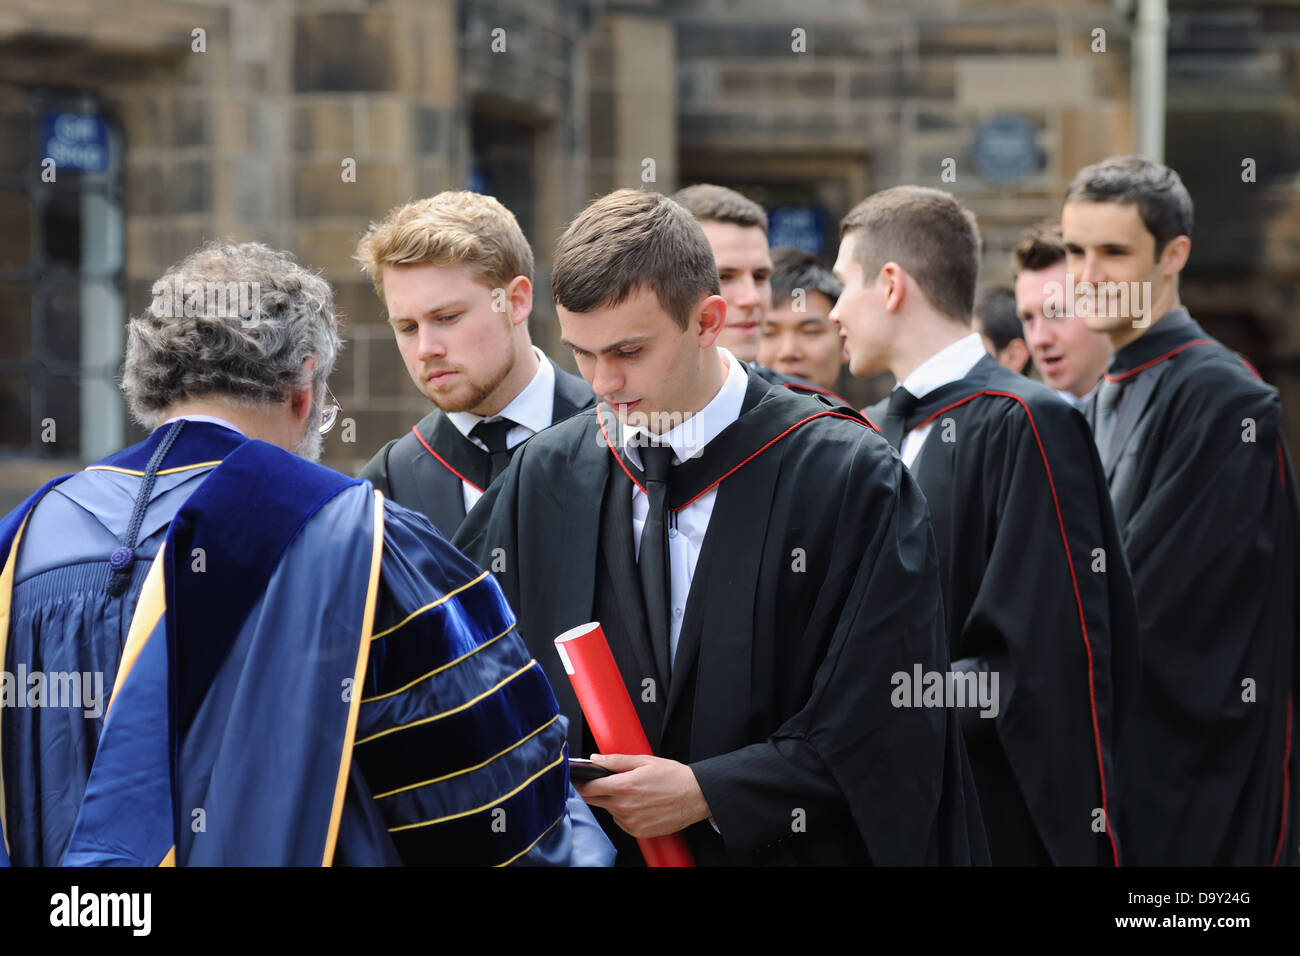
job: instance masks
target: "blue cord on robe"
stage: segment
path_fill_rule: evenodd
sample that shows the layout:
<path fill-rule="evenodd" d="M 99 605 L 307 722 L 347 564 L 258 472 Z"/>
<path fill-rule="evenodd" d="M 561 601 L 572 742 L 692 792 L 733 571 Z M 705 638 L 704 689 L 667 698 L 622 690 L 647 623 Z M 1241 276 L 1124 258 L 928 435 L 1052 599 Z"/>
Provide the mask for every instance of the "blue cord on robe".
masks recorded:
<path fill-rule="evenodd" d="M 159 468 L 174 444 L 186 421 L 182 419 L 174 423 L 155 450 L 147 465 L 143 482 L 135 500 L 129 524 L 124 537 L 124 544 L 113 551 L 109 559 L 111 573 L 106 589 L 110 597 L 120 597 L 129 587 L 139 531 L 142 524 Z"/>

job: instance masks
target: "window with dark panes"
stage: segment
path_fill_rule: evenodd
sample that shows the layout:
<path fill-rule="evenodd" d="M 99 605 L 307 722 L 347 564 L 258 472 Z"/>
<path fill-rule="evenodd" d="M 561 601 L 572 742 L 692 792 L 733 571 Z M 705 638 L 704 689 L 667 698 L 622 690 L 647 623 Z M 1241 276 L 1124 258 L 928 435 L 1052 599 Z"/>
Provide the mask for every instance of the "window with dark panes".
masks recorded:
<path fill-rule="evenodd" d="M 91 461 L 121 447 L 124 431 L 123 403 L 117 384 L 123 351 L 125 323 L 122 146 L 117 125 L 88 97 L 33 92 L 0 112 L 0 328 L 0 454 L 74 456 Z"/>
<path fill-rule="evenodd" d="M 471 138 L 472 160 L 469 186 L 471 190 L 493 196 L 514 214 L 526 239 L 536 243 L 534 206 L 535 184 L 534 166 L 536 133 L 533 126 L 503 118 L 497 114 L 476 109 L 471 115 Z"/>

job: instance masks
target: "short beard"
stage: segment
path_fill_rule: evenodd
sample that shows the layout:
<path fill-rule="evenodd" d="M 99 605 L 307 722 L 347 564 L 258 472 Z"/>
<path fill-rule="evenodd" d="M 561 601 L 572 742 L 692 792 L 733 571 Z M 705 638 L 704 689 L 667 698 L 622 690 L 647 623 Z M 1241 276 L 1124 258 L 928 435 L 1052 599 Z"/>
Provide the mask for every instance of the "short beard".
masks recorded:
<path fill-rule="evenodd" d="M 323 449 L 323 436 L 320 431 L 320 426 L 324 401 L 324 388 L 318 389 L 313 382 L 313 411 L 308 420 L 305 433 L 294 449 L 295 454 L 313 463 L 319 462 Z"/>
<path fill-rule="evenodd" d="M 319 462 L 323 449 L 323 439 L 318 426 L 319 416 L 309 427 L 307 431 L 294 450 L 295 454 L 313 463 Z"/>
<path fill-rule="evenodd" d="M 507 361 L 503 363 L 486 385 L 471 385 L 471 390 L 466 397 L 448 400 L 440 398 L 435 391 L 429 398 L 444 413 L 471 411 L 478 407 L 496 391 L 513 370 L 517 359 L 517 350 L 513 337 L 510 341 L 510 353 Z"/>

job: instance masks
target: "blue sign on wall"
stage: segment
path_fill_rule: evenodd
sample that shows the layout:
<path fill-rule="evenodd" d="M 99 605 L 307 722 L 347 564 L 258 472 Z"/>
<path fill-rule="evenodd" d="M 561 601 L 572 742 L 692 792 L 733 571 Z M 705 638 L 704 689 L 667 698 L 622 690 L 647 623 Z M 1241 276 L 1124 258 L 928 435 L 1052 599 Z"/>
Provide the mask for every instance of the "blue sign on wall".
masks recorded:
<path fill-rule="evenodd" d="M 769 244 L 773 247 L 785 245 L 793 246 L 817 255 L 823 250 L 825 212 L 820 207 L 806 206 L 802 207 L 779 207 L 768 210 Z"/>
<path fill-rule="evenodd" d="M 1015 183 L 1039 172 L 1045 164 L 1045 159 L 1036 142 L 1035 128 L 1029 120 L 1022 116 L 1009 114 L 996 116 L 982 123 L 977 129 L 972 150 L 973 164 L 978 175 L 987 182 L 1004 185 Z"/>
<path fill-rule="evenodd" d="M 91 173 L 104 173 L 110 168 L 110 140 L 108 123 L 103 117 L 91 114 L 47 112 L 42 115 L 42 159 L 51 157 L 60 171 L 70 170 Z"/>

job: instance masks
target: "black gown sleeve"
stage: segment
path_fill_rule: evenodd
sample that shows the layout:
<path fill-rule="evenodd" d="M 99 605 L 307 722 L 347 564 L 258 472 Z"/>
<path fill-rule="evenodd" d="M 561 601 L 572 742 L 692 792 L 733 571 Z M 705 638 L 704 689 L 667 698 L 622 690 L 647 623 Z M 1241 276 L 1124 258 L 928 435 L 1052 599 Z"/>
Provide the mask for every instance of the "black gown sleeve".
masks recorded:
<path fill-rule="evenodd" d="M 394 439 L 385 444 L 358 473 L 357 477 L 368 480 L 388 499 L 393 499 L 388 470 L 389 454 L 398 440 Z"/>
<path fill-rule="evenodd" d="M 838 532 L 841 558 L 831 576 L 851 582 L 808 700 L 765 741 L 690 764 L 732 859 L 747 859 L 792 836 L 792 821 L 802 809 L 807 820 L 851 814 L 874 864 L 881 865 L 984 862 L 986 851 L 969 781 L 969 768 L 952 709 L 895 707 L 893 674 L 911 674 L 918 663 L 924 671 L 946 671 L 948 662 L 936 548 L 924 497 L 895 454 L 865 453 L 861 444 L 850 469 L 849 485 L 858 493 L 846 495 Z"/>
<path fill-rule="evenodd" d="M 1120 754 L 1144 835 L 1137 864 L 1269 865 L 1278 849 L 1288 724 L 1287 709 L 1295 690 L 1297 545 L 1295 492 L 1281 439 L 1280 405 L 1272 389 L 1212 371 L 1182 382 L 1170 405 L 1161 453 L 1143 497 L 1125 523 L 1124 540 L 1133 569 L 1143 640 L 1142 709 L 1139 736 Z"/>
<path fill-rule="evenodd" d="M 962 710 L 963 725 L 976 766 L 1006 766 L 1014 776 L 980 797 L 1003 805 L 985 817 L 996 852 L 994 823 L 1007 820 L 1001 844 L 1021 840 L 1007 808 L 1022 801 L 1043 846 L 1058 865 L 1118 864 L 1120 850 L 1113 754 L 1117 697 L 1129 694 L 1136 677 L 1137 624 L 1131 582 L 1092 438 L 1081 415 L 1053 396 L 1049 402 L 1019 399 L 1005 408 L 989 407 L 997 416 L 987 425 L 978 473 L 959 473 L 955 493 L 982 494 L 982 525 L 966 525 L 953 544 L 950 597 L 955 615 L 953 656 L 962 659 L 957 668 L 985 669 L 998 676 L 997 714 L 988 718 L 970 706 Z M 990 788 L 996 775 L 981 782 Z"/>

